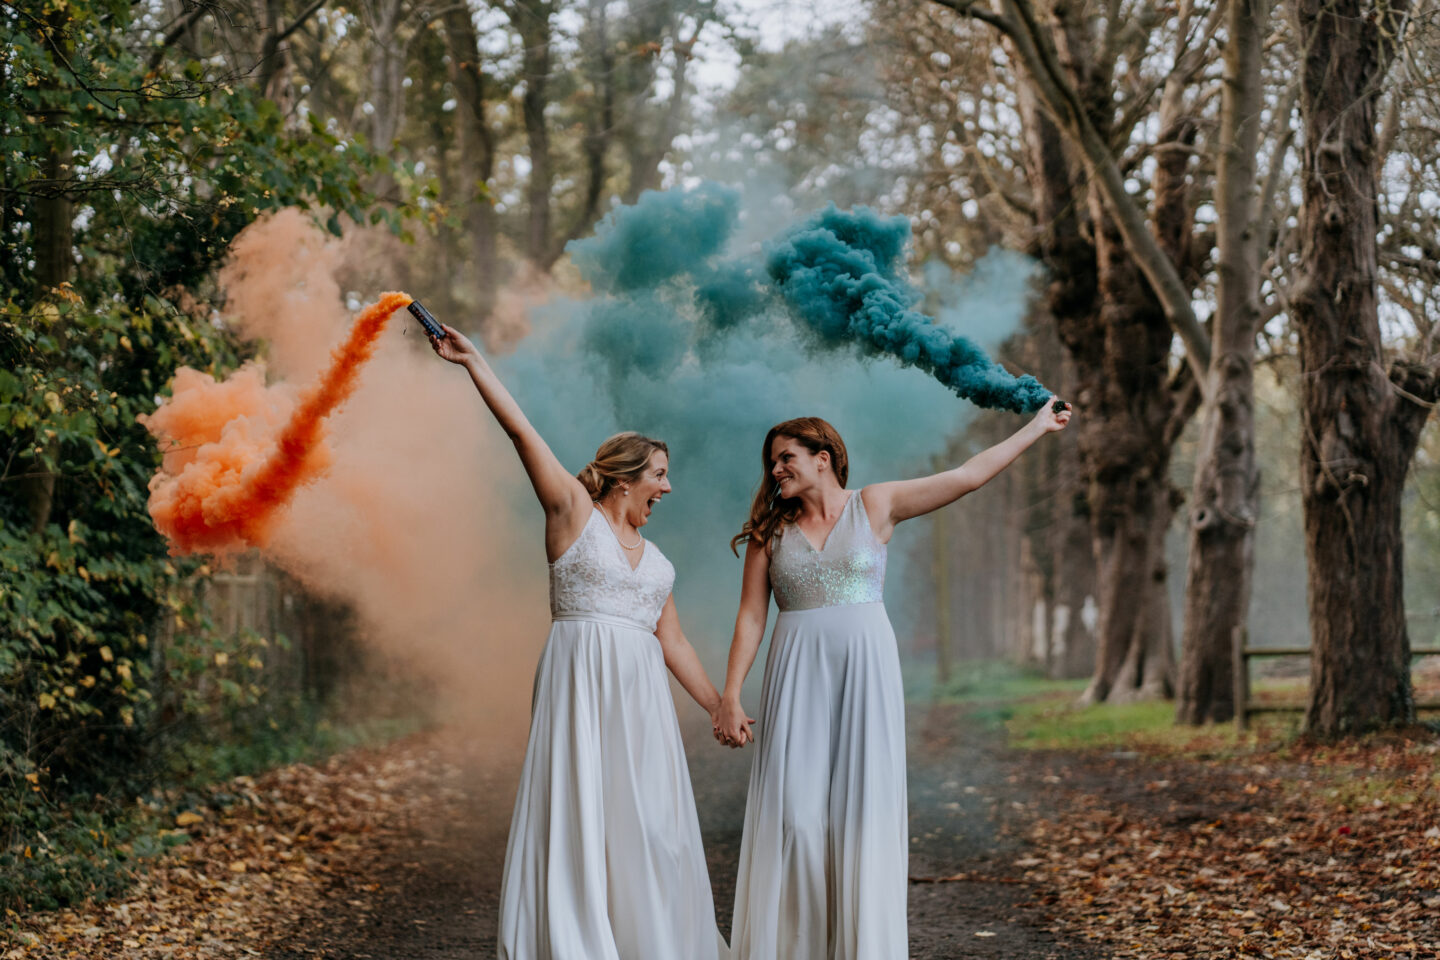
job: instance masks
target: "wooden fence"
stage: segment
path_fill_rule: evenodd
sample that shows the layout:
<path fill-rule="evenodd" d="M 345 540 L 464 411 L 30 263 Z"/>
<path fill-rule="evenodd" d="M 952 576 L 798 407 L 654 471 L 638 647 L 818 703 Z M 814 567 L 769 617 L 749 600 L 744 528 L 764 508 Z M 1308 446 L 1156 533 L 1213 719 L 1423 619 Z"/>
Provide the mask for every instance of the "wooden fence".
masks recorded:
<path fill-rule="evenodd" d="M 199 599 L 222 634 L 232 637 L 249 630 L 270 641 L 265 654 L 266 690 L 271 693 L 301 693 L 313 699 L 326 699 L 340 681 L 357 669 L 361 655 L 349 606 L 318 597 L 303 588 L 298 582 L 262 560 L 258 554 L 251 553 L 235 559 L 231 568 L 215 572 L 203 586 Z M 289 642 L 282 645 L 274 641 L 281 635 Z"/>
<path fill-rule="evenodd" d="M 1311 651 L 1310 647 L 1258 647 L 1249 645 L 1247 631 L 1238 630 L 1235 637 L 1234 654 L 1235 719 L 1239 730 L 1246 730 L 1251 716 L 1264 713 L 1304 712 L 1307 704 L 1301 702 L 1251 703 L 1249 660 L 1255 658 L 1298 656 L 1310 657 Z M 1411 657 L 1440 656 L 1440 646 L 1411 646 Z M 1440 700 L 1424 700 L 1415 702 L 1415 710 L 1440 710 Z"/>

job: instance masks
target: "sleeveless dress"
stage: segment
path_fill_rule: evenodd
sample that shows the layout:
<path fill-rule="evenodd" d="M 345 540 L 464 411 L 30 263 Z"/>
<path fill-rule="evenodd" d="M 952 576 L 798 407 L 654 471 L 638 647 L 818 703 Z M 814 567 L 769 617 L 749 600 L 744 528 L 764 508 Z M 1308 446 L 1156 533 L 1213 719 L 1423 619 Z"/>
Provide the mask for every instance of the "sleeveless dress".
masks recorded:
<path fill-rule="evenodd" d="M 595 509 L 580 536 L 550 567 L 551 630 L 536 672 L 529 740 L 510 829 L 501 892 L 498 957 L 507 960 L 716 960 L 721 945 L 690 780 L 662 651 L 654 632 L 674 581 L 674 568 L 649 541 L 633 571 L 614 533 Z"/>
<path fill-rule="evenodd" d="M 908 866 L 906 770 L 903 689 L 895 637 L 882 601 L 887 551 L 872 532 L 861 496 L 853 492 L 825 543 L 817 550 L 794 525 L 786 525 L 772 551 L 769 580 L 779 609 L 766 663 L 740 858 L 731 941 L 735 960 L 904 960 L 908 955 L 907 908 Z"/>

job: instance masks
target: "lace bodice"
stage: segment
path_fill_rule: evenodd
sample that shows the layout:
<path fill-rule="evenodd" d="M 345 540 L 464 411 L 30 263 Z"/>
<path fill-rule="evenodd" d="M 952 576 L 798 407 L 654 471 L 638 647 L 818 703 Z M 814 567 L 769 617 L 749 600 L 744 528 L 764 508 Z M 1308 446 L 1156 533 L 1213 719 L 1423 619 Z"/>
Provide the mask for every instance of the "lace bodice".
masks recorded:
<path fill-rule="evenodd" d="M 793 523 L 784 526 L 774 547 L 769 568 L 770 582 L 779 610 L 786 611 L 882 601 L 887 557 L 887 546 L 878 541 L 871 528 L 861 495 L 856 491 L 850 497 L 821 549 L 817 550 Z"/>
<path fill-rule="evenodd" d="M 653 542 L 647 542 L 639 564 L 632 570 L 623 550 L 609 525 L 597 509 L 593 509 L 578 539 L 550 566 L 550 603 L 552 616 L 598 614 L 632 621 L 653 632 L 672 589 L 675 575 L 674 568 Z"/>

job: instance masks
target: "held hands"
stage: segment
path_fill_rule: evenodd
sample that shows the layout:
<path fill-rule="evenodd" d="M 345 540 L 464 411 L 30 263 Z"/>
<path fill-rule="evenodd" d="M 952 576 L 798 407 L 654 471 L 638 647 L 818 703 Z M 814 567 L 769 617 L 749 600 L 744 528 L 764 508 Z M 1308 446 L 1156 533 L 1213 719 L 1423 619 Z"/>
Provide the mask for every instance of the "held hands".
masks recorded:
<path fill-rule="evenodd" d="M 1059 401 L 1052 395 L 1044 403 L 1034 417 L 1032 423 L 1038 426 L 1043 433 L 1055 432 L 1064 429 L 1071 419 L 1073 412 L 1073 407 L 1067 402 Z M 1063 405 L 1059 413 L 1055 412 L 1054 405 L 1058 402 Z"/>
<path fill-rule="evenodd" d="M 468 338 L 450 326 L 441 324 L 446 334 L 443 339 L 432 336 L 428 338 L 433 349 L 442 358 L 453 363 L 464 364 L 471 360 L 480 358 L 480 351 Z"/>
<path fill-rule="evenodd" d="M 755 721 L 754 717 L 750 719 L 737 700 L 723 699 L 712 717 L 712 730 L 717 741 L 733 748 L 743 747 L 747 742 L 754 742 L 755 738 L 751 726 Z"/>

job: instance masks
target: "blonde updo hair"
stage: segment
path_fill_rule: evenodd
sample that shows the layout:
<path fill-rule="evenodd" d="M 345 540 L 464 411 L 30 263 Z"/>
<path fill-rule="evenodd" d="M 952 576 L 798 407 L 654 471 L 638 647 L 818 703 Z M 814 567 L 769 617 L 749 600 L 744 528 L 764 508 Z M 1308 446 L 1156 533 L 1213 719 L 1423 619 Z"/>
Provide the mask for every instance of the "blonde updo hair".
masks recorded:
<path fill-rule="evenodd" d="M 644 436 L 636 432 L 628 431 L 611 436 L 600 445 L 593 460 L 577 474 L 577 478 L 586 489 L 593 501 L 600 501 L 619 484 L 637 480 L 643 475 L 654 452 L 659 451 L 669 455 L 668 446 L 662 441 Z"/>

